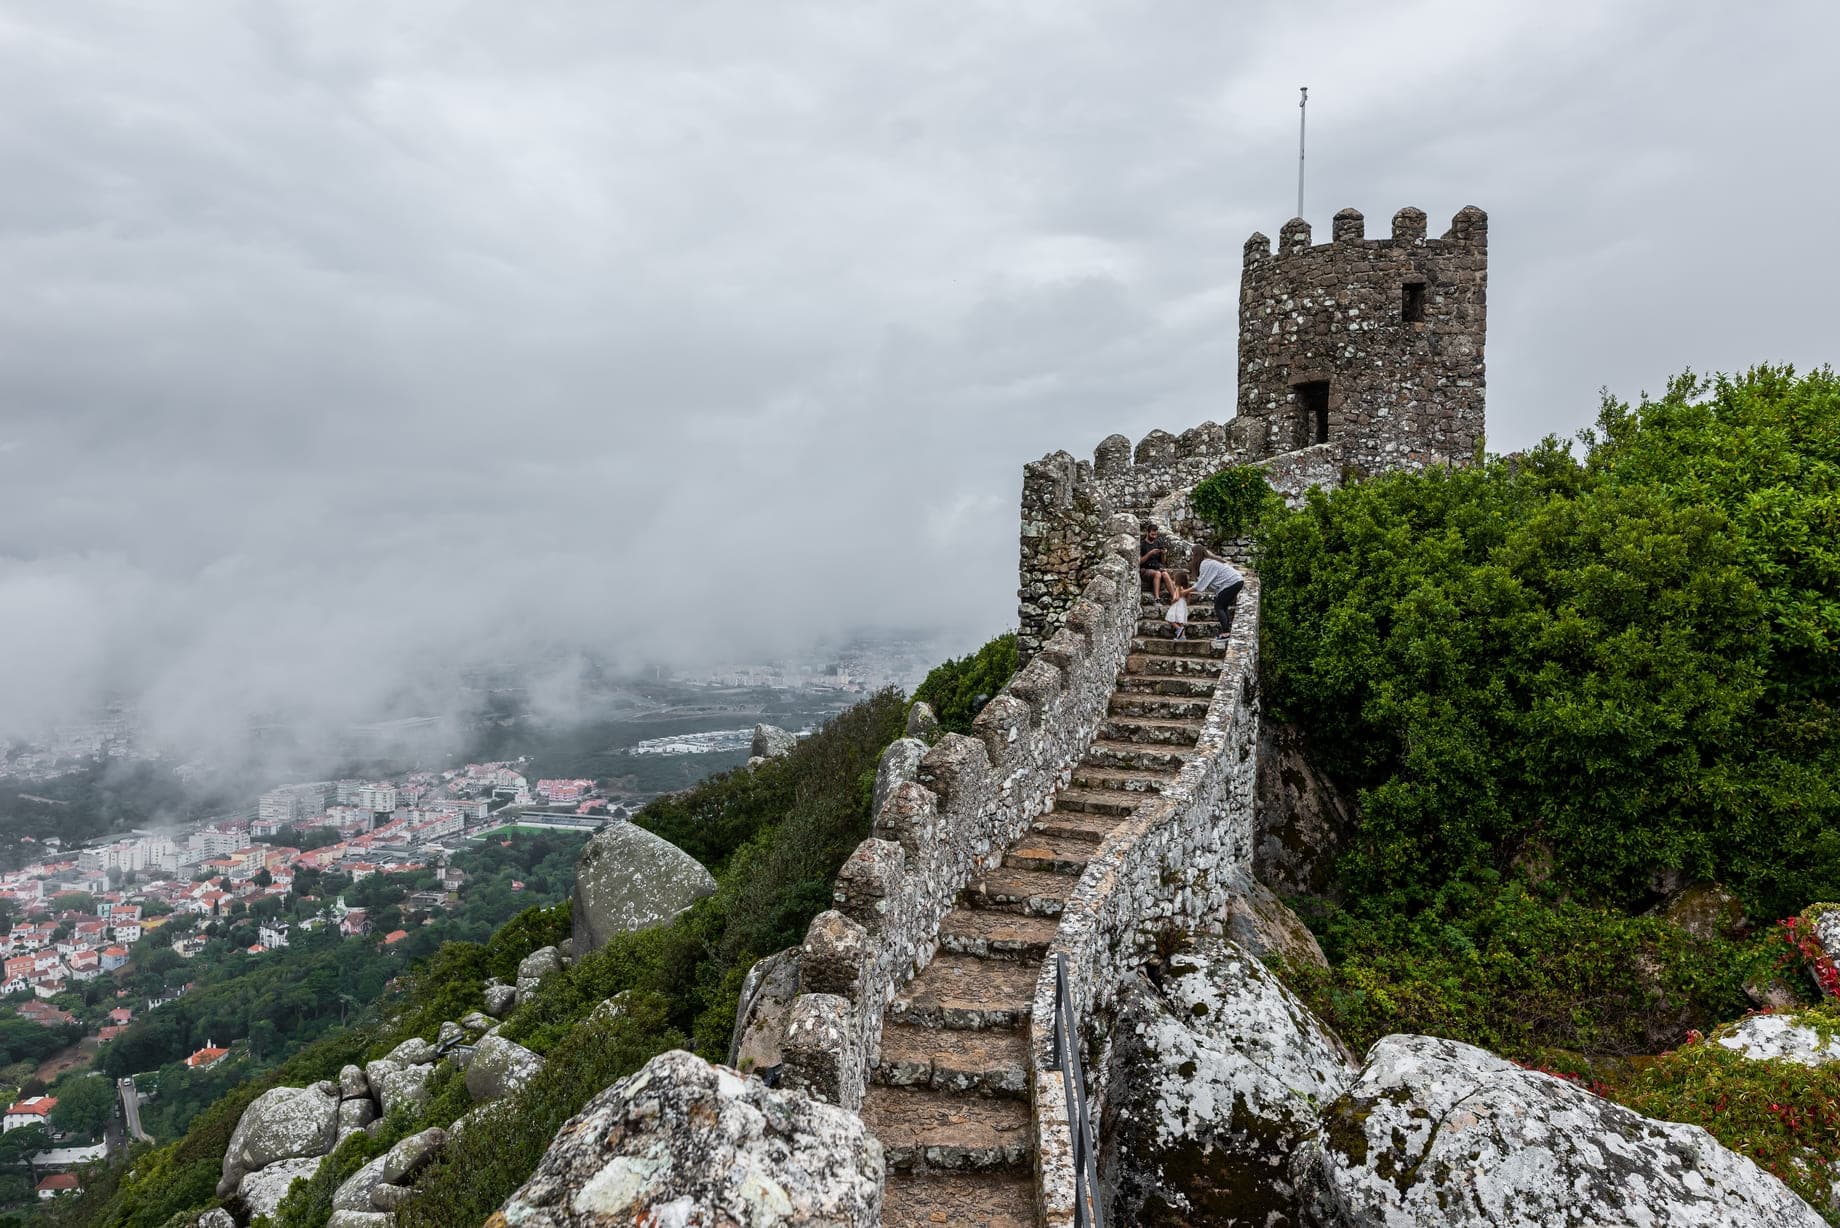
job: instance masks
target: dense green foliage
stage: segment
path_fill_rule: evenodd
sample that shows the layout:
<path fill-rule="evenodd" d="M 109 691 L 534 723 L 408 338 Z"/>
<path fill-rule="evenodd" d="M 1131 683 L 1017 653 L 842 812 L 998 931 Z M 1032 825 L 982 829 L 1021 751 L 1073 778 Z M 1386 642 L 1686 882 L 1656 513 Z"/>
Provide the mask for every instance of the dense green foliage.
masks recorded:
<path fill-rule="evenodd" d="M 1300 513 L 1269 516 L 1261 530 L 1266 674 L 1273 712 L 1303 725 L 1331 773 L 1360 791 L 1362 829 L 1342 868 L 1346 886 L 1384 911 L 1425 904 L 1441 884 L 1533 852 L 1551 856 L 1559 885 L 1634 904 L 1662 870 L 1730 883 L 1753 907 L 1779 914 L 1840 892 L 1840 448 L 1840 378 L 1763 368 L 1737 380 L 1676 380 L 1664 398 L 1632 408 L 1607 399 L 1581 463 L 1553 440 L 1524 457 L 1465 469 L 1389 475 L 1312 499 Z"/>
<path fill-rule="evenodd" d="M 1229 467 L 1197 484 L 1191 495 L 1191 503 L 1196 514 L 1209 524 L 1220 538 L 1235 538 L 1251 533 L 1280 506 L 1279 498 L 1269 485 L 1263 468 L 1251 465 Z"/>
<path fill-rule="evenodd" d="M 1696 938 L 1667 920 L 1556 898 L 1485 871 L 1476 880 L 1447 883 L 1422 911 L 1380 916 L 1336 911 L 1317 926 L 1332 969 L 1286 968 L 1287 980 L 1357 1053 L 1383 1035 L 1398 1032 L 1446 1036 L 1476 1044 L 1515 1060 L 1559 1066 L 1658 1051 L 1750 1009 L 1744 982 L 1770 978 L 1782 949 L 1767 936 L 1747 941 Z"/>
<path fill-rule="evenodd" d="M 1016 635 L 1012 632 L 998 635 L 973 653 L 961 658 L 946 661 L 932 669 L 914 693 L 913 700 L 930 704 L 944 731 L 969 734 L 980 696 L 986 700 L 996 695 L 1015 673 L 1018 664 Z"/>

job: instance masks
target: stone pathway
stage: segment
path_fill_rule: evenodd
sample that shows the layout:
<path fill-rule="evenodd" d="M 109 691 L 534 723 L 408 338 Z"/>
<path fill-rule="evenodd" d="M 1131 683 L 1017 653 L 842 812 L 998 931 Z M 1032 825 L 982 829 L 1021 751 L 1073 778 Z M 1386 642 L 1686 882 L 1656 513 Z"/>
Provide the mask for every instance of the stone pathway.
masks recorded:
<path fill-rule="evenodd" d="M 1096 738 L 1053 804 L 1007 852 L 999 868 L 971 881 L 941 925 L 939 955 L 889 1004 L 880 1053 L 861 1117 L 884 1145 L 889 1170 L 882 1223 L 893 1226 L 946 1224 L 956 1228 L 1034 1228 L 1037 1218 L 1033 1171 L 1033 1137 L 1026 1071 L 1027 1020 L 1038 975 L 1062 907 L 1103 838 L 1147 796 L 1165 787 L 1192 753 L 1222 665 L 1211 617 L 1190 622 L 1188 642 L 1176 642 L 1158 604 L 1144 597 L 1138 632 Z"/>

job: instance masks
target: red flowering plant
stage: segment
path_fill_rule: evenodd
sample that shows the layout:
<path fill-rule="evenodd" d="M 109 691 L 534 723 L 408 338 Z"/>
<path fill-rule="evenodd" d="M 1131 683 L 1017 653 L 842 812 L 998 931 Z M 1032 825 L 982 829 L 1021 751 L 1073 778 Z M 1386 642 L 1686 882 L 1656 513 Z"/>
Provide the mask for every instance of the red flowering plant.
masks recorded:
<path fill-rule="evenodd" d="M 1777 958 L 1779 971 L 1795 967 L 1805 968 L 1826 997 L 1840 997 L 1840 969 L 1828 953 L 1810 921 L 1798 916 L 1781 919 L 1778 923 L 1777 934 L 1784 947 Z"/>

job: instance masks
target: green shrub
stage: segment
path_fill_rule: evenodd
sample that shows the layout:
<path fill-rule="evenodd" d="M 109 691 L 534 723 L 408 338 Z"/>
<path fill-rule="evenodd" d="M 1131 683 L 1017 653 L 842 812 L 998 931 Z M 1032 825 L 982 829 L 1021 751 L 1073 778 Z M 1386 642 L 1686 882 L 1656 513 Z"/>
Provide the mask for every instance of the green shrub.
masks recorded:
<path fill-rule="evenodd" d="M 1607 400 L 1581 464 L 1553 439 L 1513 462 L 1389 475 L 1311 499 L 1300 512 L 1269 517 L 1261 531 L 1263 666 L 1272 715 L 1300 723 L 1332 776 L 1359 792 L 1362 824 L 1343 866 L 1345 886 L 1380 912 L 1420 906 L 1439 885 L 1483 868 L 1500 869 L 1532 841 L 1551 848 L 1561 885 L 1639 906 L 1660 869 L 1729 884 L 1757 915 L 1779 916 L 1840 892 L 1840 379 L 1762 368 L 1739 380 L 1675 381 L 1664 398 L 1633 409 Z"/>
<path fill-rule="evenodd" d="M 973 653 L 962 658 L 946 661 L 930 671 L 913 695 L 914 701 L 930 704 L 944 731 L 970 734 L 978 697 L 993 698 L 1017 670 L 1017 641 L 1015 632 L 1006 632 L 995 637 Z"/>
<path fill-rule="evenodd" d="M 1283 967 L 1280 971 L 1311 1007 L 1359 1053 L 1389 1032 L 1437 1035 L 1475 1044 L 1518 1061 L 1585 1070 L 1599 1061 L 1658 1051 L 1750 1009 L 1743 985 L 1772 977 L 1786 950 L 1773 931 L 1745 941 L 1695 938 L 1664 919 L 1542 896 L 1519 881 L 1498 882 L 1484 874 L 1481 882 L 1447 884 L 1424 909 L 1408 915 L 1334 912 L 1318 926 L 1331 969 Z"/>
<path fill-rule="evenodd" d="M 1258 466 L 1241 465 L 1227 468 L 1198 483 L 1192 493 L 1191 500 L 1195 513 L 1211 526 L 1219 538 L 1236 538 L 1254 534 L 1265 517 L 1282 507 L 1281 501 L 1269 484 L 1264 470 Z"/>

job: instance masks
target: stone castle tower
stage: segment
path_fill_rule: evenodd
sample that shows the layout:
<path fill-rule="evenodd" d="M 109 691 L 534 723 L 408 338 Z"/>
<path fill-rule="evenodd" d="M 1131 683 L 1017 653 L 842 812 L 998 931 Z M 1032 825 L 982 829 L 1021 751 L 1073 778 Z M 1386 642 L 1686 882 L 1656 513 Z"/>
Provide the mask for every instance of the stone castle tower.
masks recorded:
<path fill-rule="evenodd" d="M 1312 246 L 1310 224 L 1298 217 L 1284 224 L 1275 254 L 1266 236 L 1254 233 L 1245 245 L 1240 297 L 1237 416 L 1228 424 L 1204 423 L 1177 435 L 1155 429 L 1136 444 L 1118 434 L 1099 443 L 1090 462 L 1058 451 L 1024 467 L 1018 613 L 1020 653 L 1026 661 L 1063 625 L 1082 588 L 1091 580 L 1121 517 L 1159 522 L 1169 542 L 1185 545 L 1208 531 L 1194 516 L 1186 494 L 1197 482 L 1233 464 L 1258 464 L 1273 488 L 1295 503 L 1311 486 L 1330 487 L 1391 470 L 1470 464 L 1484 438 L 1484 355 L 1487 264 L 1487 215 L 1471 205 L 1457 212 L 1443 237 L 1429 239 L 1424 211 L 1407 207 L 1394 215 L 1391 238 L 1367 239 L 1362 215 L 1351 207 L 1335 215 L 1331 242 Z"/>
<path fill-rule="evenodd" d="M 1394 215 L 1390 239 L 1366 239 L 1362 214 L 1350 207 L 1334 215 L 1332 242 L 1312 247 L 1310 224 L 1298 217 L 1283 225 L 1275 255 L 1265 235 L 1255 233 L 1245 244 L 1240 300 L 1238 379 L 1239 435 L 1250 461 L 1321 445 L 1334 445 L 1345 473 L 1356 476 L 1392 469 L 1469 462 L 1483 436 L 1487 216 L 1471 205 L 1458 212 L 1442 238 L 1427 239 L 1425 213 L 1408 207 Z"/>

